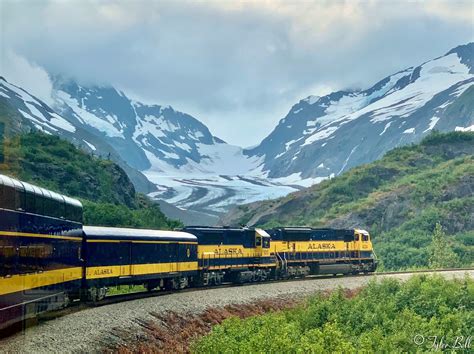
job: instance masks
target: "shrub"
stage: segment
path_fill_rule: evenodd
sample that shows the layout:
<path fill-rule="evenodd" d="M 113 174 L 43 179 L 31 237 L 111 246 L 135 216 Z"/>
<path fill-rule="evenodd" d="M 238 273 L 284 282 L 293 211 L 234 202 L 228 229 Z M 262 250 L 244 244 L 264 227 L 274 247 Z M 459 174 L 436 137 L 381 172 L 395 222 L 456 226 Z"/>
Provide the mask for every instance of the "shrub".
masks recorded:
<path fill-rule="evenodd" d="M 473 303 L 474 293 L 474 281 L 466 276 L 463 280 L 448 280 L 439 276 L 422 276 L 414 276 L 404 283 L 394 279 L 385 279 L 379 282 L 373 281 L 354 297 L 349 297 L 341 290 L 334 292 L 329 296 L 318 294 L 309 299 L 305 305 L 295 309 L 244 319 L 232 318 L 213 328 L 210 334 L 194 343 L 192 350 L 197 353 L 307 353 L 412 352 L 433 350 L 437 349 L 428 337 L 437 336 L 452 344 L 458 336 L 469 336 L 474 329 Z M 417 345 L 414 341 L 416 334 L 425 338 L 424 344 Z"/>

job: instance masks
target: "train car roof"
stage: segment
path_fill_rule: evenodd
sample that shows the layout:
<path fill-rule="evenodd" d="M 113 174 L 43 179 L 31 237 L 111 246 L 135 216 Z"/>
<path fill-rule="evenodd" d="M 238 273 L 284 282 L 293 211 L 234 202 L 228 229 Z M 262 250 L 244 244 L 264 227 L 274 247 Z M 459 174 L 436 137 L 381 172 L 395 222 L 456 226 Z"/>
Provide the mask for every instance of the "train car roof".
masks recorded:
<path fill-rule="evenodd" d="M 196 236 L 186 232 L 177 231 L 159 230 L 143 229 L 121 228 L 90 226 L 83 226 L 83 231 L 85 235 L 86 239 L 99 239 L 132 241 L 136 240 L 155 241 L 174 241 L 197 242 Z"/>
<path fill-rule="evenodd" d="M 193 225 L 191 226 L 186 226 L 182 228 L 183 230 L 187 229 L 202 230 L 213 230 L 217 231 L 224 230 L 241 230 L 239 231 L 248 230 L 253 230 L 253 228 L 233 226 L 202 226 L 196 225 L 198 226 Z"/>
<path fill-rule="evenodd" d="M 302 227 L 295 227 L 289 226 L 291 227 L 277 227 L 267 230 L 273 230 L 292 231 L 353 231 L 356 229 L 348 229 L 328 228 L 322 228 Z"/>
<path fill-rule="evenodd" d="M 24 182 L 18 180 L 5 175 L 0 174 L 0 185 L 3 185 L 14 188 L 14 189 L 24 191 L 46 198 L 52 199 L 57 201 L 66 203 L 78 207 L 82 207 L 82 203 L 78 200 L 46 189 Z"/>

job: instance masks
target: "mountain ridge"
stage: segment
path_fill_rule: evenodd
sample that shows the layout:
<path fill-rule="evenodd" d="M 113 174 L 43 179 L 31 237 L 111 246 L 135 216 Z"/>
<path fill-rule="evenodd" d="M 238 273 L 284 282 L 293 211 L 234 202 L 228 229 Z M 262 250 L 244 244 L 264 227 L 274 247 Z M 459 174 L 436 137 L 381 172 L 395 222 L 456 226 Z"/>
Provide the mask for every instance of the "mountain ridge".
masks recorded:
<path fill-rule="evenodd" d="M 455 130 L 456 127 L 474 129 L 474 118 L 472 114 L 465 117 L 456 117 L 444 115 L 446 108 L 457 100 L 474 82 L 472 62 L 474 61 L 474 43 L 469 43 L 452 49 L 442 56 L 415 67 L 408 68 L 388 76 L 366 90 L 337 91 L 325 96 L 316 98 L 309 96 L 295 104 L 269 135 L 255 148 L 244 151 L 249 156 L 264 157 L 263 171 L 270 177 L 279 177 L 297 174 L 302 178 L 315 177 L 329 177 L 361 163 L 370 162 L 395 146 L 418 141 L 436 126 L 438 130 L 444 131 Z M 378 137 L 383 135 L 383 141 L 390 135 L 390 142 L 384 142 Z M 371 146 L 361 151 L 361 144 Z M 468 91 L 471 98 L 473 91 Z M 372 132 L 378 131 L 378 136 Z M 313 158 L 312 163 L 307 163 Z"/>
<path fill-rule="evenodd" d="M 384 78 L 365 90 L 340 90 L 321 97 L 309 96 L 296 103 L 268 136 L 258 146 L 246 149 L 228 144 L 212 134 L 208 127 L 195 118 L 166 105 L 146 104 L 130 98 L 122 91 L 110 86 L 82 85 L 73 80 L 52 75 L 54 105 L 49 106 L 23 89 L 0 78 L 0 106 L 15 117 L 10 125 L 22 130 L 36 129 L 64 137 L 86 151 L 113 159 L 125 169 L 138 190 L 156 199 L 172 204 L 181 210 L 201 211 L 214 220 L 236 205 L 253 201 L 279 197 L 341 174 L 351 168 L 377 159 L 395 147 L 419 141 L 432 130 L 449 131 L 474 129 L 474 78 L 473 71 L 474 43 L 469 43 L 452 49 L 442 56 L 397 72 Z"/>

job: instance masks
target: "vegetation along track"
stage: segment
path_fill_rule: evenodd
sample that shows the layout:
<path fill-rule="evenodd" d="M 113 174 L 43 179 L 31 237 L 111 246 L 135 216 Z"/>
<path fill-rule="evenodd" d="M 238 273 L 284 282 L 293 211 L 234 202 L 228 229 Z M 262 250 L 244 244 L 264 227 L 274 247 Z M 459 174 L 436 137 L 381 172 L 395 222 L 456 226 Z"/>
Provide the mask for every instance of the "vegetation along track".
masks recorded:
<path fill-rule="evenodd" d="M 466 272 L 473 277 L 474 269 L 465 267 L 465 269 L 421 270 L 406 272 L 392 272 L 353 276 L 335 277 L 330 276 L 318 277 L 313 276 L 301 279 L 270 281 L 262 283 L 252 283 L 243 285 L 225 284 L 221 286 L 190 289 L 185 289 L 178 292 L 148 292 L 110 296 L 98 305 L 76 305 L 64 310 L 55 312 L 43 317 L 38 326 L 32 327 L 22 333 L 0 340 L 0 352 L 14 352 L 20 348 L 22 352 L 36 351 L 39 347 L 41 352 L 95 351 L 98 347 L 108 347 L 122 340 L 124 332 L 140 334 L 143 329 L 143 323 L 156 319 L 156 314 L 171 312 L 186 314 L 199 314 L 207 309 L 236 304 L 250 304 L 263 299 L 275 299 L 292 301 L 318 291 L 331 290 L 341 286 L 350 289 L 355 289 L 368 283 L 372 278 L 395 277 L 405 280 L 414 273 L 441 273 L 447 277 L 456 276 L 463 276 Z M 55 319 L 49 321 L 43 319 Z"/>

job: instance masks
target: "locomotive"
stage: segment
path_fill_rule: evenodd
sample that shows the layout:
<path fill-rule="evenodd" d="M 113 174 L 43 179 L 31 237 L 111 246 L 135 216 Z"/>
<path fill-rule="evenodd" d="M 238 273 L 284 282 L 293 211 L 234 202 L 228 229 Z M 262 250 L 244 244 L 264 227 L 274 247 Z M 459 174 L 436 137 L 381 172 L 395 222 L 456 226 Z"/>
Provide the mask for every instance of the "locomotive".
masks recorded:
<path fill-rule="evenodd" d="M 82 222 L 82 204 L 77 200 L 0 174 L 0 330 L 34 317 L 43 312 L 65 307 L 73 300 L 98 302 L 105 297 L 109 286 L 142 284 L 149 290 L 157 289 L 170 290 L 221 284 L 225 282 L 242 283 L 301 277 L 311 274 L 344 274 L 375 271 L 377 263 L 368 231 L 356 229 L 344 230 L 289 227 L 272 229 L 190 226 L 175 231 L 85 226 Z"/>

